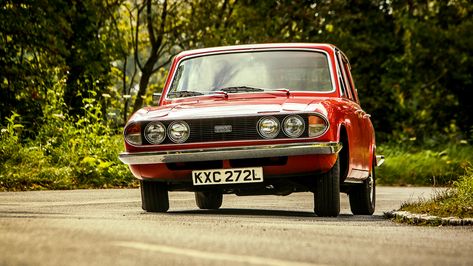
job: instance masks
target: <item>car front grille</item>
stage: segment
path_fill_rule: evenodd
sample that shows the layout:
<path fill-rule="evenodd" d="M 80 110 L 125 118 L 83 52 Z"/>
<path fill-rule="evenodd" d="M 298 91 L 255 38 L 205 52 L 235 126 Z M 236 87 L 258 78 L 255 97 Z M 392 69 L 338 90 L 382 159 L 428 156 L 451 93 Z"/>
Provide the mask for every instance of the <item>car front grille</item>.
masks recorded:
<path fill-rule="evenodd" d="M 218 118 L 192 119 L 184 120 L 189 126 L 191 130 L 189 138 L 185 143 L 210 142 L 228 141 L 251 140 L 265 139 L 260 136 L 257 130 L 257 124 L 260 119 L 266 116 L 251 116 L 249 117 L 230 117 Z M 305 120 L 306 128 L 301 137 L 308 137 L 308 120 L 307 115 L 299 115 Z M 217 132 L 216 127 L 226 128 L 228 129 L 231 125 L 231 132 Z M 277 118 L 282 126 L 282 122 L 287 115 L 272 115 Z M 281 130 L 276 139 L 288 138 Z M 167 127 L 173 121 L 160 121 Z M 173 142 L 167 138 L 162 144 L 172 144 Z M 145 123 L 142 128 L 146 127 L 147 123 Z"/>
<path fill-rule="evenodd" d="M 257 131 L 256 126 L 259 119 L 258 117 L 239 117 L 237 118 L 233 117 L 231 118 L 203 119 L 204 120 L 191 120 L 187 121 L 191 129 L 191 133 L 187 142 L 203 142 L 222 141 L 245 140 L 261 139 Z M 215 126 L 231 126 L 231 132 L 221 133 L 215 133 Z"/>

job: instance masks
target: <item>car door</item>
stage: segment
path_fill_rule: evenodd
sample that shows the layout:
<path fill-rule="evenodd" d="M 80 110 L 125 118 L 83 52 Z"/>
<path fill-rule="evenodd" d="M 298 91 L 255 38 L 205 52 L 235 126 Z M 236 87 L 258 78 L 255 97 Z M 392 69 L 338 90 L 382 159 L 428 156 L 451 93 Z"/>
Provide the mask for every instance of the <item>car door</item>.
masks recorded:
<path fill-rule="evenodd" d="M 374 143 L 374 129 L 372 123 L 370 119 L 371 115 L 365 112 L 361 107 L 358 96 L 358 93 L 353 81 L 351 74 L 351 68 L 348 59 L 342 54 L 343 58 L 343 62 L 344 70 L 346 74 L 348 81 L 351 85 L 352 94 L 354 99 L 357 103 L 359 108 L 360 118 L 360 130 L 361 136 L 360 134 L 361 141 L 360 139 L 361 148 L 363 155 L 363 165 L 362 169 L 366 171 L 370 171 L 371 161 L 371 150 Z"/>
<path fill-rule="evenodd" d="M 341 51 L 337 50 L 336 54 L 339 74 L 340 78 L 340 84 L 342 92 L 342 100 L 346 108 L 346 115 L 348 122 L 346 125 L 349 141 L 349 147 L 350 167 L 348 175 L 348 179 L 363 179 L 367 177 L 369 172 L 369 158 L 369 142 L 367 142 L 369 132 L 366 132 L 368 115 L 366 113 L 360 106 L 357 93 L 351 76 L 349 64 L 347 59 Z"/>

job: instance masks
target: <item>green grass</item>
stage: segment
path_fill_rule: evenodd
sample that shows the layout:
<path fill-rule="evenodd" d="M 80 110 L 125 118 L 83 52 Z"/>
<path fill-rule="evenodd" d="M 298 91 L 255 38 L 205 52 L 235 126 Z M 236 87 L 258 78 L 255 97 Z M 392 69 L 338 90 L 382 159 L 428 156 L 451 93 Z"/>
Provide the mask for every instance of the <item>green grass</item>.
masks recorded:
<path fill-rule="evenodd" d="M 458 181 L 454 182 L 453 187 L 446 191 L 439 194 L 433 198 L 428 200 L 421 200 L 415 203 L 407 203 L 402 205 L 401 210 L 417 213 L 427 214 L 442 217 L 450 217 L 452 216 L 462 218 L 473 218 L 473 168 L 467 168 L 466 174 L 460 177 Z"/>
<path fill-rule="evenodd" d="M 378 154 L 384 154 L 386 159 L 384 164 L 377 169 L 377 183 L 383 185 L 396 185 L 405 186 L 409 185 L 422 186 L 451 186 L 453 182 L 466 173 L 466 169 L 473 160 L 473 146 L 465 144 L 438 145 L 438 147 L 429 149 L 421 147 L 409 147 L 398 145 L 386 144 L 388 145 L 381 145 L 378 149 Z"/>

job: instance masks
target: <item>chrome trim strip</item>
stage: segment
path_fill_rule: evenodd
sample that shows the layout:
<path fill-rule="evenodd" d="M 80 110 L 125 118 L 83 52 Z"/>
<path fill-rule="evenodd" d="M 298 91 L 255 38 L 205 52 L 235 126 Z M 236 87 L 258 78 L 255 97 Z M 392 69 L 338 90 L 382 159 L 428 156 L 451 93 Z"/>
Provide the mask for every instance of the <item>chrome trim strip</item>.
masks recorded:
<path fill-rule="evenodd" d="M 365 181 L 364 180 L 354 179 L 348 178 L 347 176 L 347 179 L 343 182 L 346 184 L 361 184 Z"/>
<path fill-rule="evenodd" d="M 144 152 L 126 152 L 120 153 L 119 158 L 123 163 L 130 165 L 137 165 L 163 163 L 186 162 L 208 161 L 217 160 L 242 159 L 259 158 L 281 156 L 314 155 L 318 154 L 322 155 L 337 154 L 342 148 L 342 144 L 337 142 L 310 142 L 312 143 L 283 144 L 248 146 L 220 148 L 195 149 L 172 151 Z"/>

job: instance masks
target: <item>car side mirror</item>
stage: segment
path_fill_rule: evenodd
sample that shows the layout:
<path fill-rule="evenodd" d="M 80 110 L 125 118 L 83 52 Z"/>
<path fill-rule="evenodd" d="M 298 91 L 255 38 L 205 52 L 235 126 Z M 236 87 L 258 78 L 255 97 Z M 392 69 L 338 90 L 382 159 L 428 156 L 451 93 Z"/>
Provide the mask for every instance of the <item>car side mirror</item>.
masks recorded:
<path fill-rule="evenodd" d="M 152 96 L 152 104 L 154 105 L 158 105 L 159 103 L 159 101 L 161 97 L 162 93 L 153 93 Z"/>

